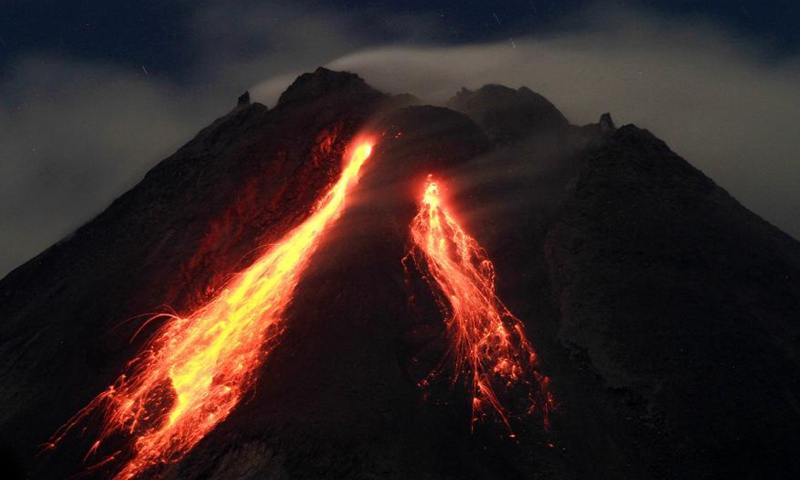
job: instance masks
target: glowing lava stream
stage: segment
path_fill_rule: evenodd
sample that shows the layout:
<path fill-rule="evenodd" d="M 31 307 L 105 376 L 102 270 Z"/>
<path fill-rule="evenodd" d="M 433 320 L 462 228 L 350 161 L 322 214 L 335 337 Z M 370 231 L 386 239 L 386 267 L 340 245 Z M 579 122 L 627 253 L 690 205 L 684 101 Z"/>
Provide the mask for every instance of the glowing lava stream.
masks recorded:
<path fill-rule="evenodd" d="M 496 294 L 494 265 L 478 242 L 466 233 L 446 210 L 437 184 L 429 174 L 420 210 L 411 223 L 411 238 L 413 245 L 407 257 L 412 259 L 430 287 L 445 318 L 446 334 L 453 363 L 453 382 L 465 375 L 472 391 L 472 424 L 487 413 L 486 404 L 499 415 L 503 422 L 511 429 L 508 410 L 504 407 L 500 397 L 513 391 L 523 396 L 528 413 L 539 412 L 548 426 L 548 413 L 555 403 L 548 390 L 549 379 L 538 370 L 536 354 L 526 337 L 522 322 L 511 313 Z M 439 371 L 434 371 L 421 385 L 426 386 Z"/>
<path fill-rule="evenodd" d="M 92 452 L 111 435 L 122 433 L 133 437 L 132 454 L 114 479 L 118 480 L 131 479 L 154 465 L 178 461 L 228 415 L 254 383 L 257 370 L 268 353 L 265 347 L 279 332 L 281 318 L 310 257 L 318 246 L 323 233 L 338 217 L 343 210 L 347 193 L 356 182 L 361 168 L 371 152 L 371 143 L 364 142 L 354 148 L 338 182 L 329 190 L 306 220 L 287 234 L 252 265 L 235 276 L 219 295 L 186 317 L 174 317 L 158 331 L 143 352 L 128 365 L 129 375 L 123 375 L 56 433 L 52 445 L 61 440 L 71 428 L 97 407 L 103 407 L 103 426 Z M 119 452 L 101 461 L 99 465 L 115 459 Z"/>

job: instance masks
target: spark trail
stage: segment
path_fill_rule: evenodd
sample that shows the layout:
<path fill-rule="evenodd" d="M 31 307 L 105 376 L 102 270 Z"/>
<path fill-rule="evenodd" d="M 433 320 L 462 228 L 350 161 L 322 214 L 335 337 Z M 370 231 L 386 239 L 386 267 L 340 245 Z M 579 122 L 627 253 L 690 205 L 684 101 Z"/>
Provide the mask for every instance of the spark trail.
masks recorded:
<path fill-rule="evenodd" d="M 453 381 L 463 378 L 468 382 L 472 397 L 472 425 L 493 410 L 511 431 L 510 411 L 505 407 L 501 398 L 506 395 L 524 395 L 527 413 L 540 413 L 547 428 L 549 411 L 555 404 L 548 390 L 549 379 L 539 371 L 535 352 L 526 337 L 522 322 L 511 313 L 496 294 L 494 265 L 478 242 L 467 234 L 447 211 L 437 183 L 429 174 L 419 212 L 411 223 L 412 247 L 406 259 L 412 259 L 432 291 L 445 320 L 446 334 L 449 346 L 448 357 L 451 361 Z M 438 368 L 422 381 L 422 386 L 428 385 L 432 378 L 440 373 Z"/>
<path fill-rule="evenodd" d="M 255 382 L 256 373 L 281 329 L 281 319 L 292 298 L 295 287 L 326 230 L 342 212 L 349 189 L 356 183 L 362 166 L 371 153 L 371 143 L 363 142 L 352 149 L 339 179 L 317 204 L 310 216 L 273 246 L 251 266 L 237 274 L 218 296 L 186 317 L 174 316 L 157 332 L 147 346 L 127 367 L 127 372 L 83 409 L 56 433 L 52 441 L 52 447 L 90 413 L 99 409 L 103 416 L 102 429 L 90 453 L 97 450 L 101 443 L 113 435 L 129 435 L 132 439 L 131 453 L 122 459 L 119 452 L 102 460 L 98 465 L 114 461 L 126 461 L 114 480 L 131 479 L 156 465 L 178 461 L 224 419 L 228 416 Z"/>

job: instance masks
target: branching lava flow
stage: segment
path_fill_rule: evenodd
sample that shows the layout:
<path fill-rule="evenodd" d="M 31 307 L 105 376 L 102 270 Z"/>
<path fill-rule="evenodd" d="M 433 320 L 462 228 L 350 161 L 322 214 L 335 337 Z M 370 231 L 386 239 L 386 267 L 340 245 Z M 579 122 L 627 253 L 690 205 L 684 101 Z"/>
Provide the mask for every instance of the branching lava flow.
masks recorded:
<path fill-rule="evenodd" d="M 511 430 L 509 411 L 501 401 L 502 394 L 512 391 L 523 392 L 527 413 L 540 413 L 547 427 L 548 413 L 554 402 L 548 390 L 549 379 L 538 370 L 536 355 L 524 332 L 524 327 L 496 295 L 494 266 L 481 246 L 461 228 L 446 210 L 437 183 L 429 175 L 420 210 L 411 223 L 412 248 L 406 259 L 412 259 L 431 289 L 445 318 L 446 332 L 453 371 L 453 381 L 465 376 L 472 393 L 472 424 L 493 410 Z M 423 386 L 440 372 L 436 370 L 424 381 Z"/>

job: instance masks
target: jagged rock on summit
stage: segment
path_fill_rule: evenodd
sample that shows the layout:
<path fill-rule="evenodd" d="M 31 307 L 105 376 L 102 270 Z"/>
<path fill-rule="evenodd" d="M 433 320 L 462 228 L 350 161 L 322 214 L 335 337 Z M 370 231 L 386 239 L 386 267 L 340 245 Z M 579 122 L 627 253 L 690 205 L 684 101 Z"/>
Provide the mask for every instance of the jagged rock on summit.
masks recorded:
<path fill-rule="evenodd" d="M 448 106 L 474 119 L 486 132 L 493 141 L 504 142 L 523 138 L 527 136 L 561 133 L 570 124 L 555 106 L 542 96 L 525 87 L 516 90 L 500 85 L 486 85 L 473 92 L 463 87 L 450 101 Z"/>
<path fill-rule="evenodd" d="M 245 106 L 250 105 L 250 95 L 248 91 L 246 91 L 238 98 L 237 105 L 238 106 Z"/>

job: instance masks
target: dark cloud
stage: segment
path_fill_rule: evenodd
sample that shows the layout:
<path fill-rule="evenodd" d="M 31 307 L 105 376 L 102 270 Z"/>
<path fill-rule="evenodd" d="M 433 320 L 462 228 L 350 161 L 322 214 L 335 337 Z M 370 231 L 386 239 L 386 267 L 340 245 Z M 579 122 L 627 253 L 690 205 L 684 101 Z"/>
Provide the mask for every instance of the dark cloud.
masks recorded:
<path fill-rule="evenodd" d="M 255 99 L 271 104 L 296 75 L 322 64 L 356 72 L 379 88 L 394 92 L 408 91 L 433 101 L 442 101 L 462 86 L 477 87 L 490 81 L 516 87 L 526 85 L 548 97 L 575 123 L 595 122 L 601 112 L 611 111 L 619 124 L 631 122 L 649 128 L 753 210 L 800 238 L 800 201 L 792 180 L 800 177 L 798 125 L 800 116 L 797 93 L 800 63 L 796 57 L 766 64 L 759 61 L 760 44 L 744 39 L 731 39 L 717 28 L 680 19 L 657 20 L 652 16 L 621 11 L 588 15 L 581 29 L 542 38 L 513 38 L 503 42 L 442 47 L 437 40 L 442 25 L 431 15 L 402 14 L 377 18 L 371 10 L 286 7 L 277 3 L 238 3 L 224 6 L 214 1 L 188 17 L 184 30 L 190 34 L 194 59 L 184 80 L 168 79 L 136 67 L 31 53 L 1 74 L 0 93 L 0 276 L 34 255 L 91 218 L 140 179 L 149 168 L 189 139 L 197 130 L 233 106 L 236 96 L 249 86 Z"/>

